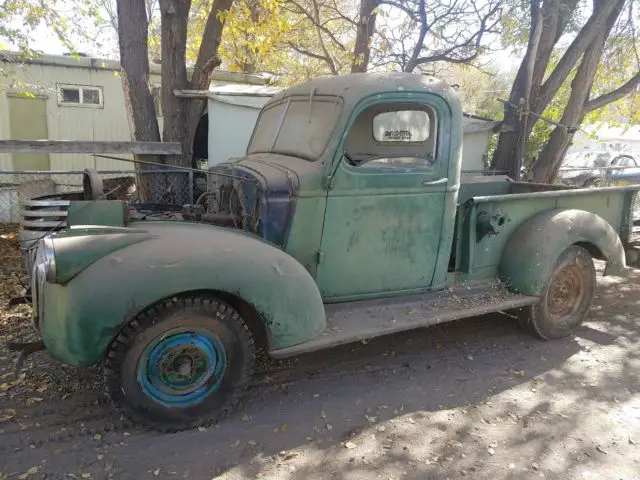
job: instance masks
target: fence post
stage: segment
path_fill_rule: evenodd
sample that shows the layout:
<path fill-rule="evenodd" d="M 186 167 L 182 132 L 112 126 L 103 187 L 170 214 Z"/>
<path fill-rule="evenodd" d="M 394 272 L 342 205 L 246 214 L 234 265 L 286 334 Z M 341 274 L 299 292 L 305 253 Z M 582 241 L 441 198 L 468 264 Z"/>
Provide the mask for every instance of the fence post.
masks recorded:
<path fill-rule="evenodd" d="M 188 184 L 189 197 L 189 201 L 192 205 L 194 202 L 194 173 L 191 169 L 188 172 L 188 178 L 189 186 Z"/>

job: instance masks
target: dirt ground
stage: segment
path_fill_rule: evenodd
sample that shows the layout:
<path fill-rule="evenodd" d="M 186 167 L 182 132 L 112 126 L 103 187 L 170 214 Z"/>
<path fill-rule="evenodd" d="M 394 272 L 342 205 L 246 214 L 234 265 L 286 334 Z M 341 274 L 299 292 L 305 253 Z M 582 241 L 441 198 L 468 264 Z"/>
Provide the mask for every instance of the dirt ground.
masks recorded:
<path fill-rule="evenodd" d="M 114 414 L 102 395 L 100 367 L 78 370 L 57 365 L 42 351 L 28 359 L 26 372 L 15 380 L 11 367 L 16 355 L 0 345 L 0 478 L 229 479 L 251 478 L 305 480 L 334 479 L 530 479 L 640 479 L 640 271 L 631 271 L 624 277 L 599 278 L 599 290 L 589 319 L 572 339 L 543 343 L 522 333 L 507 315 L 494 315 L 388 337 L 302 357 L 290 363 L 268 363 L 256 377 L 241 408 L 216 427 L 172 434 L 139 431 Z M 12 232 L 4 231 L 0 240 L 2 290 L 0 294 L 0 342 L 32 336 L 28 307 L 4 310 L 8 297 L 20 293 L 20 260 Z"/>

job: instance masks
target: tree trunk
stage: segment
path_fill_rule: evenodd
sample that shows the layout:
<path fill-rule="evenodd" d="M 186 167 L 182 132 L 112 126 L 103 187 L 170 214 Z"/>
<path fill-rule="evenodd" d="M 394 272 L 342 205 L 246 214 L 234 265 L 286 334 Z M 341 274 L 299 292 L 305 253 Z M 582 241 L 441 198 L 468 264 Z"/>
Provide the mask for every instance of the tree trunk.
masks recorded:
<path fill-rule="evenodd" d="M 166 156 L 165 161 L 166 165 L 191 166 L 190 157 L 190 149 L 185 151 L 186 123 L 186 115 L 187 101 L 175 96 L 174 90 L 184 90 L 188 88 L 186 62 L 187 27 L 191 0 L 160 0 L 161 26 L 161 42 L 162 62 L 161 66 L 162 84 L 162 100 L 164 121 L 163 128 L 163 139 L 167 142 L 177 142 L 183 144 L 183 154 L 179 156 Z M 188 194 L 189 190 L 188 175 L 184 172 L 177 172 L 166 175 L 167 181 L 165 188 L 165 202 L 182 204 L 192 202 Z"/>
<path fill-rule="evenodd" d="M 118 32 L 122 80 L 126 107 L 132 138 L 137 141 L 161 141 L 153 98 L 149 87 L 148 36 L 148 21 L 145 3 L 138 0 L 117 0 Z M 136 167 L 138 180 L 137 185 L 141 201 L 153 201 L 152 180 L 149 175 L 142 173 L 149 168 L 142 164 L 136 163 Z M 135 159 L 157 161 L 157 157 L 136 154 Z"/>
<path fill-rule="evenodd" d="M 552 9 L 557 5 L 557 1 L 546 2 L 541 5 L 536 2 L 532 2 L 531 11 L 532 22 L 527 50 L 516 76 L 509 98 L 509 104 L 504 107 L 503 131 L 500 135 L 494 157 L 493 168 L 497 170 L 506 171 L 511 178 L 519 180 L 527 134 L 527 120 L 524 112 L 528 111 L 528 107 L 534 80 L 539 69 L 541 61 L 539 55 L 541 41 L 546 30 L 546 36 L 555 35 L 556 22 L 550 14 Z M 543 48 L 548 48 L 545 41 Z M 550 22 L 544 19 L 552 19 Z M 514 106 L 519 106 L 517 110 Z"/>
<path fill-rule="evenodd" d="M 167 157 L 167 164 L 181 166 L 192 167 L 193 153 L 193 143 L 198 124 L 206 106 L 206 101 L 200 100 L 177 98 L 173 91 L 184 89 L 205 90 L 209 88 L 212 72 L 220 63 L 217 53 L 221 40 L 225 17 L 221 13 L 227 11 L 232 7 L 233 0 L 216 0 L 209 14 L 191 80 L 188 80 L 186 64 L 187 29 L 191 0 L 160 0 L 162 53 L 162 96 L 164 116 L 163 136 L 165 141 L 182 143 L 183 155 Z M 167 186 L 169 196 L 178 203 L 193 202 L 188 194 L 190 190 L 187 173 L 176 173 L 169 176 L 171 180 Z"/>
<path fill-rule="evenodd" d="M 620 5 L 624 0 L 601 2 L 596 0 L 592 14 L 560 59 L 554 70 L 550 73 L 545 82 L 541 83 L 547 72 L 549 61 L 554 48 L 565 29 L 569 14 L 577 5 L 577 0 L 543 0 L 540 9 L 543 15 L 544 23 L 531 79 L 531 88 L 527 92 L 525 87 L 527 55 L 523 60 L 513 85 L 510 97 L 510 103 L 517 105 L 528 96 L 530 109 L 535 114 L 541 114 L 547 107 L 572 69 L 606 24 L 607 19 L 616 6 Z M 518 148 L 529 138 L 537 119 L 529 115 L 528 122 L 523 122 L 513 107 L 505 107 L 504 132 L 500 134 L 497 147 L 493 159 L 493 169 L 513 172 L 522 159 L 518 157 Z M 532 34 L 535 26 L 533 11 L 537 8 L 538 2 L 532 2 Z M 530 35 L 528 53 L 534 37 Z"/>
<path fill-rule="evenodd" d="M 556 127 L 553 131 L 549 140 L 542 149 L 538 160 L 533 167 L 533 181 L 541 183 L 551 183 L 555 180 L 559 168 L 573 137 L 575 132 L 582 122 L 586 113 L 585 106 L 588 101 L 596 72 L 604 49 L 605 42 L 622 9 L 624 2 L 619 1 L 617 6 L 607 19 L 605 23 L 593 41 L 585 51 L 575 76 L 571 83 L 571 93 L 560 122 L 564 127 Z M 594 9 L 603 7 L 606 0 L 594 1 Z"/>
<path fill-rule="evenodd" d="M 360 0 L 360 6 L 358 22 L 356 32 L 355 46 L 353 52 L 354 56 L 351 69 L 351 73 L 367 72 L 369 62 L 371 47 L 371 39 L 375 31 L 376 15 L 374 11 L 379 6 L 379 0 Z"/>

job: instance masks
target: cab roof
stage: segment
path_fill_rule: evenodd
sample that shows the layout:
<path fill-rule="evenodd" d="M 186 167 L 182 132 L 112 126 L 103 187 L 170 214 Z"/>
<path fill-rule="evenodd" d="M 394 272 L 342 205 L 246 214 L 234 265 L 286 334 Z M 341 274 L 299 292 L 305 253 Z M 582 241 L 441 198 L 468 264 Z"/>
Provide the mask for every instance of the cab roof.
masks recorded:
<path fill-rule="evenodd" d="M 362 99 L 371 95 L 403 91 L 412 92 L 424 92 L 434 93 L 442 97 L 450 103 L 459 105 L 458 96 L 454 89 L 441 80 L 434 77 L 421 74 L 398 72 L 372 73 L 368 72 L 337 76 L 319 77 L 284 90 L 275 95 L 269 103 L 276 102 L 290 96 L 310 96 L 312 92 L 316 95 L 329 95 L 338 96 L 343 99 L 346 108 L 351 108 Z"/>

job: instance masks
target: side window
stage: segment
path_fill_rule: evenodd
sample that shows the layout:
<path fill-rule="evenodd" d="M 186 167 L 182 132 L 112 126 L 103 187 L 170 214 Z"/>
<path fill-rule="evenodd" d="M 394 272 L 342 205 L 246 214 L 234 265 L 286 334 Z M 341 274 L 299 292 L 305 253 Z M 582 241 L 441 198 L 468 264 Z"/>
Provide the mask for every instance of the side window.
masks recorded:
<path fill-rule="evenodd" d="M 429 117 L 427 112 L 418 110 L 405 110 L 401 111 L 387 112 L 377 114 L 373 119 L 373 132 L 374 138 L 377 142 L 396 143 L 419 143 L 424 142 L 429 139 L 430 134 L 429 127 Z"/>
<path fill-rule="evenodd" d="M 637 166 L 636 162 L 635 161 L 632 157 L 628 156 L 622 156 L 617 158 L 614 162 L 615 167 L 616 166 L 623 167 L 633 167 Z"/>
<path fill-rule="evenodd" d="M 57 88 L 58 106 L 65 106 L 88 107 L 98 108 L 102 108 L 104 100 L 102 87 L 93 86 L 75 85 L 58 84 Z"/>
<path fill-rule="evenodd" d="M 345 144 L 345 151 L 347 159 L 355 166 L 366 168 L 394 167 L 405 168 L 429 168 L 436 162 L 436 127 L 437 123 L 435 111 L 427 106 L 413 104 L 409 105 L 398 104 L 393 106 L 379 105 L 363 111 L 359 116 L 350 131 Z"/>

